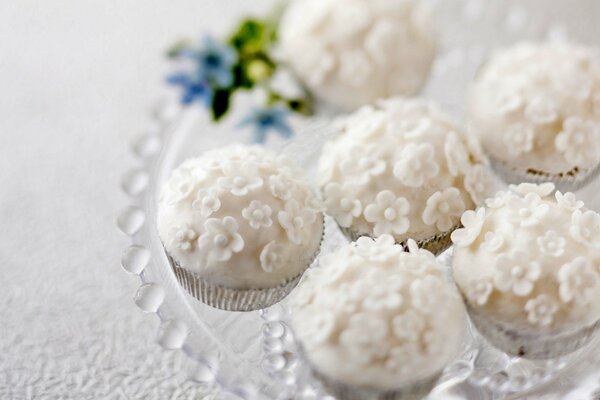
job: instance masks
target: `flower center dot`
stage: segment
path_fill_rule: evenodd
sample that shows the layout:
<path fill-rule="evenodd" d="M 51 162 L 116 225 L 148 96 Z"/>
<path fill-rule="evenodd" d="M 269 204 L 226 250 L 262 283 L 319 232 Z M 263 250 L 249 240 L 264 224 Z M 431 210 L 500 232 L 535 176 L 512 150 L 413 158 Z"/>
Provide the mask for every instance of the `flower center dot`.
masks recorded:
<path fill-rule="evenodd" d="M 450 208 L 448 203 L 447 202 L 443 202 L 439 204 L 438 208 L 440 212 L 444 213 L 448 213 L 448 212 Z"/>
<path fill-rule="evenodd" d="M 519 210 L 519 215 L 523 218 L 527 218 L 531 216 L 532 214 L 531 210 L 524 208 L 523 208 Z"/>
<path fill-rule="evenodd" d="M 298 217 L 295 217 L 293 220 L 293 225 L 297 228 L 301 228 L 303 226 L 303 222 L 302 218 Z"/>
<path fill-rule="evenodd" d="M 214 242 L 217 246 L 222 247 L 226 247 L 228 244 L 228 239 L 225 235 L 221 234 L 219 234 L 215 236 Z"/>
<path fill-rule="evenodd" d="M 241 177 L 235 177 L 233 182 L 235 186 L 240 187 L 242 187 L 246 185 L 247 184 L 247 180 L 245 178 Z"/>
<path fill-rule="evenodd" d="M 519 278 L 523 276 L 524 274 L 524 270 L 523 268 L 519 266 L 515 266 L 512 270 L 511 273 L 513 277 Z"/>
<path fill-rule="evenodd" d="M 258 210 L 254 210 L 252 214 L 255 219 L 263 219 L 264 215 L 262 211 L 263 210 L 256 209 Z"/>
<path fill-rule="evenodd" d="M 384 217 L 389 221 L 391 221 L 395 219 L 397 215 L 396 211 L 393 208 L 389 207 L 391 208 L 387 208 L 384 212 Z"/>
<path fill-rule="evenodd" d="M 341 208 L 344 210 L 349 210 L 351 207 L 351 201 L 349 199 L 345 198 L 344 197 L 341 201 Z"/>

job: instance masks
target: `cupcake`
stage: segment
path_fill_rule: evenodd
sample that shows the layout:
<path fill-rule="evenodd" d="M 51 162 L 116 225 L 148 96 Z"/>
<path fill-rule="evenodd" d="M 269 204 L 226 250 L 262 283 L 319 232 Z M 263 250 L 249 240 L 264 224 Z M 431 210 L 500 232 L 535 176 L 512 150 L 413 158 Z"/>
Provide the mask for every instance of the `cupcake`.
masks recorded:
<path fill-rule="evenodd" d="M 524 183 L 487 200 L 486 206 L 474 211 L 467 211 L 462 217 L 463 228 L 451 234 L 454 245 L 453 267 L 455 280 L 464 298 L 473 323 L 482 335 L 493 345 L 509 354 L 534 359 L 554 358 L 574 351 L 584 345 L 596 331 L 600 323 L 600 214 L 585 209 L 582 202 L 577 200 L 574 194 L 557 192 L 553 196 L 554 184 L 548 183 L 539 185 Z"/>
<path fill-rule="evenodd" d="M 411 95 L 417 93 L 427 80 L 436 50 L 436 36 L 433 22 L 422 2 L 415 0 L 392 1 L 382 0 L 295 0 L 287 7 L 280 24 L 280 42 L 281 58 L 290 65 L 299 78 L 315 96 L 338 109 L 350 111 L 381 98 L 397 95 Z"/>
<path fill-rule="evenodd" d="M 472 209 L 493 191 L 494 182 L 484 164 L 485 160 L 475 141 L 469 139 L 457 125 L 433 106 L 421 100 L 396 98 L 377 102 L 375 106 L 365 106 L 339 124 L 339 134 L 325 145 L 319 163 L 319 181 L 328 214 L 335 218 L 342 230 L 353 240 L 361 236 L 374 237 L 389 233 L 401 244 L 409 238 L 415 239 L 419 245 L 435 253 L 445 250 L 450 243 L 449 234 L 460 222 L 460 217 L 465 210 Z"/>
<path fill-rule="evenodd" d="M 158 204 L 158 232 L 178 280 L 192 295 L 210 306 L 231 311 L 247 311 L 265 308 L 281 300 L 295 287 L 305 269 L 311 264 L 319 249 L 323 231 L 323 220 L 320 202 L 313 193 L 302 172 L 287 159 L 258 146 L 235 145 L 204 153 L 199 157 L 187 160 L 173 171 L 165 186 Z"/>
<path fill-rule="evenodd" d="M 494 164 L 494 168 L 510 183 L 553 181 L 562 191 L 575 190 L 586 184 L 598 174 L 600 160 L 600 58 L 595 50 L 576 44 L 537 44 L 523 43 L 497 53 L 482 69 L 472 89 L 470 99 L 470 118 L 475 132 L 480 136 L 482 145 Z"/>
<path fill-rule="evenodd" d="M 432 253 L 418 248 L 414 241 L 409 241 L 410 252 L 404 252 L 391 235 L 383 235 L 375 240 L 363 237 L 320 259 L 320 267 L 311 269 L 292 297 L 292 328 L 302 356 L 310 367 L 314 376 L 339 400 L 384 399 L 388 400 L 422 398 L 432 389 L 445 366 L 456 356 L 465 323 L 465 309 L 455 287 L 446 277 L 443 266 L 438 263 Z"/>

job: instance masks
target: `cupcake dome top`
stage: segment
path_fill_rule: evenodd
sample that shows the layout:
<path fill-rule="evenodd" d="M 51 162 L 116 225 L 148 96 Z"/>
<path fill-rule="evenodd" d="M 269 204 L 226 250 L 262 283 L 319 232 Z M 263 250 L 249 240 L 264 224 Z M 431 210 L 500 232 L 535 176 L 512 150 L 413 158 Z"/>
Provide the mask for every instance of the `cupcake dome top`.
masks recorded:
<path fill-rule="evenodd" d="M 486 201 L 487 207 L 465 213 L 462 218 L 464 228 L 453 232 L 452 239 L 455 244 L 453 264 L 455 280 L 471 307 L 484 311 L 504 322 L 535 332 L 540 330 L 557 331 L 589 325 L 600 318 L 600 214 L 583 208 L 583 202 L 577 200 L 573 194 L 557 192 L 553 195 L 554 186 L 551 182 L 539 185 L 525 183 L 518 186 L 511 186 L 509 191 L 501 192 Z"/>
<path fill-rule="evenodd" d="M 522 43 L 497 53 L 483 68 L 472 89 L 470 105 L 470 115 L 475 129 L 482 139 L 482 144 L 493 157 L 512 166 L 555 174 L 594 167 L 600 160 L 600 58 L 596 51 L 577 44 L 540 44 Z"/>
<path fill-rule="evenodd" d="M 432 22 L 421 1 L 411 0 L 390 1 L 386 0 L 296 0 L 289 5 L 281 21 L 280 35 L 282 56 L 316 96 L 341 109 L 351 110 L 379 99 L 395 95 L 410 95 L 415 93 L 425 84 L 435 53 L 435 34 Z"/>
<path fill-rule="evenodd" d="M 431 377 L 440 371 L 455 354 L 464 326 L 464 307 L 455 287 L 447 280 L 442 267 L 430 252 L 418 248 L 414 241 L 409 241 L 410 252 L 404 252 L 391 236 L 385 235 L 375 240 L 365 237 L 343 247 L 331 254 L 321 258 L 320 267 L 309 270 L 292 298 L 293 310 L 292 321 L 295 334 L 311 364 L 321 373 L 342 383 L 386 390 L 397 389 L 404 384 Z"/>
<path fill-rule="evenodd" d="M 319 179 L 328 213 L 334 217 L 341 226 L 361 234 L 374 235 L 391 234 L 400 242 L 410 237 L 417 240 L 429 238 L 452 229 L 457 224 L 463 211 L 473 208 L 475 203 L 483 201 L 492 183 L 483 163 L 485 159 L 476 142 L 470 140 L 450 118 L 440 112 L 432 105 L 421 100 L 395 98 L 378 102 L 375 107 L 365 106 L 339 124 L 339 135 L 325 145 L 319 163 Z"/>
<path fill-rule="evenodd" d="M 199 157 L 187 160 L 175 169 L 166 183 L 159 202 L 158 217 L 158 232 L 167 252 L 182 266 L 200 275 L 214 284 L 241 289 L 272 287 L 300 274 L 312 259 L 320 244 L 323 227 L 321 204 L 311 190 L 302 171 L 295 167 L 290 160 L 258 146 L 235 145 L 204 153 Z"/>

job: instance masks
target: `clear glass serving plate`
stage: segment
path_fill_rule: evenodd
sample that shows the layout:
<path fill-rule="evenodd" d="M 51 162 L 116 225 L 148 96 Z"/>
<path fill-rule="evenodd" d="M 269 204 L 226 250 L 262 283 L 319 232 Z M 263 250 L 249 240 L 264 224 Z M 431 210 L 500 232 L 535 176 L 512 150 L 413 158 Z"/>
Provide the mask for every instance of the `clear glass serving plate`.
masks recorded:
<path fill-rule="evenodd" d="M 117 217 L 118 228 L 131 238 L 131 245 L 123 251 L 121 263 L 126 272 L 140 276 L 141 284 L 133 299 L 142 311 L 157 315 L 161 322 L 157 340 L 164 349 L 181 349 L 189 358 L 188 374 L 191 379 L 219 392 L 217 399 L 334 399 L 323 392 L 297 356 L 297 348 L 288 326 L 289 312 L 286 300 L 264 311 L 241 313 L 221 311 L 206 306 L 188 294 L 176 281 L 157 235 L 155 217 L 158 192 L 172 169 L 185 159 L 212 148 L 236 141 L 246 141 L 251 135 L 235 128 L 236 113 L 219 125 L 211 124 L 203 110 L 198 107 L 182 109 L 174 99 L 162 102 L 153 110 L 149 128 L 134 141 L 132 151 L 140 160 L 139 166 L 127 172 L 122 179 L 122 188 L 132 201 Z M 423 96 L 433 99 L 459 118 L 463 117 L 468 86 L 479 67 L 495 48 L 523 39 L 570 39 L 598 45 L 596 25 L 600 18 L 600 2 L 595 0 L 439 0 L 429 2 L 438 18 L 441 42 L 440 53 Z M 576 398 L 591 398 L 593 391 L 600 388 L 600 338 L 580 351 L 563 358 L 541 362 L 533 362 L 508 356 L 488 346 L 471 327 L 467 327 L 461 354 L 445 371 L 430 398 L 453 398 L 482 399 L 513 398 L 556 384 L 586 385 L 586 394 Z M 328 118 L 294 119 L 295 137 L 288 141 L 273 139 L 268 146 L 287 153 L 313 175 L 321 146 L 332 133 Z M 347 241 L 332 220 L 327 219 L 322 254 L 326 254 Z M 594 209 L 598 203 L 598 183 L 594 182 L 579 194 Z M 452 249 L 440 256 L 441 262 L 448 263 Z M 243 109 L 245 99 L 241 99 L 235 109 Z"/>

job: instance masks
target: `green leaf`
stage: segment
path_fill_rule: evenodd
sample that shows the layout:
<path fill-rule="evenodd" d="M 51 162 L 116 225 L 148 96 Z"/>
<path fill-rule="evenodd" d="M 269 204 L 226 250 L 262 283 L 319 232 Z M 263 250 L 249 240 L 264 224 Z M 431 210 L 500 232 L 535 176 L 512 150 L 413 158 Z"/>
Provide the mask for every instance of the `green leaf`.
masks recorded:
<path fill-rule="evenodd" d="M 232 89 L 218 89 L 215 93 L 213 99 L 211 108 L 213 120 L 218 121 L 226 114 L 229 109 L 230 103 L 230 98 L 232 93 Z"/>

